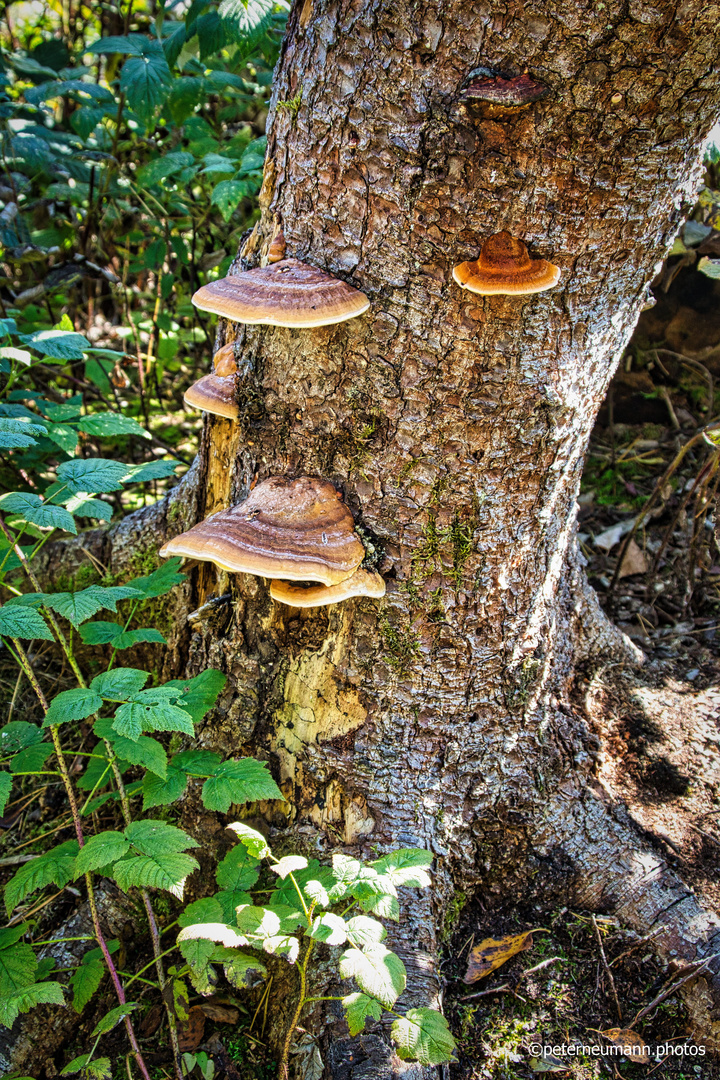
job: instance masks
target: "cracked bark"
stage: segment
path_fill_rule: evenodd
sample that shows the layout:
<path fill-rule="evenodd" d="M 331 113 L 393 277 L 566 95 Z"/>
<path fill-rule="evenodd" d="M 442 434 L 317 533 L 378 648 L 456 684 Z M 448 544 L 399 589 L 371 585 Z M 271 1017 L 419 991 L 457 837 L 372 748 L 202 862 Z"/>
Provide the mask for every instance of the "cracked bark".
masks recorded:
<path fill-rule="evenodd" d="M 640 931 L 661 923 L 661 947 L 689 960 L 716 949 L 720 925 L 636 832 L 631 821 L 592 784 L 594 746 L 569 697 L 578 660 L 630 649 L 605 621 L 584 577 L 575 536 L 576 495 L 592 424 L 654 274 L 699 186 L 701 144 L 720 111 L 720 8 L 703 0 L 615 2 L 499 3 L 316 0 L 294 8 L 273 89 L 261 222 L 236 267 L 254 262 L 279 219 L 291 254 L 344 277 L 371 297 L 369 315 L 335 327 L 304 331 L 251 327 L 241 329 L 240 424 L 208 417 L 194 477 L 172 496 L 176 507 L 134 515 L 113 535 L 93 533 L 106 561 L 118 568 L 139 545 L 152 545 L 222 505 L 245 498 L 254 476 L 316 474 L 336 482 L 359 522 L 384 548 L 385 602 L 361 600 L 303 613 L 271 603 L 265 581 L 200 567 L 178 602 L 178 637 L 169 662 L 192 673 L 213 665 L 229 674 L 228 689 L 200 742 L 226 753 L 250 752 L 268 757 L 289 801 L 268 820 L 324 853 L 338 846 L 360 855 L 401 845 L 430 847 L 437 857 L 434 894 L 407 900 L 395 940 L 410 972 L 406 1003 L 438 998 L 435 962 L 443 911 L 454 891 L 520 886 L 526 872 L 563 878 L 573 902 L 612 912 Z M 483 237 L 505 227 L 563 270 L 557 290 L 525 298 L 472 297 L 451 284 L 451 266 L 476 255 Z M 379 1030 L 351 1041 L 340 1019 L 323 1005 L 306 1026 L 319 1032 L 326 1078 L 435 1077 L 436 1073 L 399 1064 Z M 514 113 L 493 117 L 458 106 L 457 91 L 468 72 L 481 63 L 515 76 L 526 68 L 550 89 L 546 98 Z M 232 618 L 224 631 L 183 627 L 183 614 L 230 590 Z M 704 1035 L 718 1040 L 719 1023 L 708 1020 L 708 1001 L 720 1001 L 717 975 L 688 991 Z M 278 1001 L 276 1038 L 288 1013 Z"/>

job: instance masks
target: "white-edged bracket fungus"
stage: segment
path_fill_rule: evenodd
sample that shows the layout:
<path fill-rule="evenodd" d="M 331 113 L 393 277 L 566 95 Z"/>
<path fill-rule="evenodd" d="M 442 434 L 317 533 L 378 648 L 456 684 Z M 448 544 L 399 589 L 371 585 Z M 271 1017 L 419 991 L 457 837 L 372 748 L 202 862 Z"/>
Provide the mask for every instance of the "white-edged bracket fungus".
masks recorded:
<path fill-rule="evenodd" d="M 551 288 L 557 284 L 561 269 L 544 259 L 534 260 L 530 258 L 526 245 L 505 230 L 489 237 L 483 244 L 478 259 L 473 262 L 465 262 L 453 267 L 453 279 L 463 288 L 480 295 L 502 294 L 517 295 L 537 293 Z"/>
<path fill-rule="evenodd" d="M 385 582 L 377 572 L 358 568 L 354 573 L 340 583 L 330 587 L 314 584 L 304 586 L 291 584 L 285 581 L 273 580 L 270 587 L 270 594 L 273 600 L 292 607 L 309 608 L 339 603 L 353 597 L 366 596 L 376 598 L 384 597 L 386 591 Z"/>
<path fill-rule="evenodd" d="M 194 294 L 192 301 L 196 307 L 235 322 L 299 328 L 310 328 L 338 323 L 363 314 L 371 304 L 365 295 L 345 282 L 295 259 L 284 259 L 278 262 L 208 283 Z"/>
<path fill-rule="evenodd" d="M 272 477 L 258 484 L 243 503 L 214 514 L 188 531 L 168 541 L 159 552 L 164 557 L 176 555 L 212 562 L 231 573 L 243 572 L 265 577 L 296 581 L 318 581 L 327 586 L 337 585 L 353 573 L 365 557 L 365 549 L 355 533 L 353 518 L 334 486 L 327 481 L 308 477 L 291 480 L 281 477 Z"/>
<path fill-rule="evenodd" d="M 194 383 L 184 394 L 184 401 L 189 406 L 233 420 L 238 419 L 238 407 L 235 395 L 235 388 L 237 365 L 234 354 L 234 346 L 231 342 L 218 350 L 213 359 L 214 369 L 212 373 L 204 376 Z"/>

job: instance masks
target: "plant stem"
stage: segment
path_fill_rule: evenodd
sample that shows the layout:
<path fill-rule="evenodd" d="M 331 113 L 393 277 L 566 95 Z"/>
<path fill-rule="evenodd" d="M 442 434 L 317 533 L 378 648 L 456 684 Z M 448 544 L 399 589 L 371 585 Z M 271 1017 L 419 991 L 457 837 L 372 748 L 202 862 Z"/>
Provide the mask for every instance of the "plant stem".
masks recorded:
<path fill-rule="evenodd" d="M 87 872 L 85 876 L 89 905 L 96 939 L 101 950 L 115 989 L 116 994 L 121 1005 L 126 1004 L 125 992 L 102 933 L 91 874 Z M 84 847 L 84 839 L 81 821 L 74 792 L 62 748 L 57 725 L 49 725 L 56 756 L 70 806 L 79 847 Z M 18 639 L 12 638 L 13 646 L 45 714 L 49 712 L 49 705 L 23 647 Z M 151 1080 L 141 1054 L 130 1018 L 128 1015 L 124 1021 L 129 1040 L 135 1055 L 138 1066 L 145 1080 Z"/>
<path fill-rule="evenodd" d="M 300 977 L 300 992 L 297 1006 L 287 1032 L 283 1048 L 278 1074 L 278 1080 L 289 1080 L 288 1062 L 290 1049 L 292 1044 L 294 1033 L 300 1018 L 302 1010 L 306 1002 L 307 978 L 307 969 L 309 960 L 315 942 L 311 938 L 299 969 Z"/>

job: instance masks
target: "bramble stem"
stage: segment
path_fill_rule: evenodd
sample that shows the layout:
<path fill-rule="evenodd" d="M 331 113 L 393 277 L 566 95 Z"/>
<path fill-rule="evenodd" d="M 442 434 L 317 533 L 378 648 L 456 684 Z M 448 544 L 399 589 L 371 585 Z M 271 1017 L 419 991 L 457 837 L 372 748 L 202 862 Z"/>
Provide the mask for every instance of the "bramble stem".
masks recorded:
<path fill-rule="evenodd" d="M 303 1008 L 306 1003 L 307 977 L 308 962 L 314 945 L 314 940 L 310 939 L 302 962 L 299 969 L 300 977 L 300 991 L 298 1003 L 286 1036 L 278 1072 L 278 1080 L 289 1080 L 289 1073 L 288 1068 L 289 1054 L 295 1030 L 299 1021 Z"/>

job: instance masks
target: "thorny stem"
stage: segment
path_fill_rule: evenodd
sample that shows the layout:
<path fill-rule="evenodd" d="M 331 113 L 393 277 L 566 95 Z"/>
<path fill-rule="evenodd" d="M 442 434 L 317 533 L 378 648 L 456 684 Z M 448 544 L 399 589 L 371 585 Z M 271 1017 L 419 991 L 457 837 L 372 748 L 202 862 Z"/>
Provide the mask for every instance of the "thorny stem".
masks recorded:
<path fill-rule="evenodd" d="M 288 1064 L 290 1048 L 292 1044 L 294 1033 L 299 1021 L 303 1007 L 306 1003 L 307 977 L 308 962 L 314 946 L 314 940 L 310 939 L 302 962 L 299 969 L 300 977 L 300 992 L 297 1006 L 287 1032 L 283 1048 L 278 1074 L 278 1080 L 289 1080 Z"/>
<path fill-rule="evenodd" d="M 89 905 L 96 939 L 101 950 L 113 983 L 117 997 L 121 1005 L 126 1004 L 125 992 L 102 933 L 91 875 L 89 871 L 85 876 Z M 85 845 L 81 821 L 75 796 L 61 744 L 57 725 L 49 725 L 56 756 L 70 806 L 78 842 L 80 849 Z M 26 653 L 18 639 L 12 638 L 13 646 L 45 714 L 49 712 L 49 705 L 36 677 Z M 138 1066 L 145 1080 L 151 1080 L 140 1051 L 130 1018 L 126 1016 L 124 1021 L 129 1040 L 135 1055 Z"/>
<path fill-rule="evenodd" d="M 156 967 L 161 991 L 165 986 L 165 976 L 161 958 L 160 938 L 151 901 L 147 891 L 143 889 L 141 895 L 148 919 Z M 80 686 L 87 689 L 87 684 L 67 640 L 52 611 L 45 609 L 48 620 Z M 108 742 L 104 741 L 120 799 L 123 817 L 126 827 L 132 822 L 127 794 L 114 750 Z M 177 1031 L 176 1019 L 170 1003 L 166 1001 L 163 994 L 176 1073 L 179 1080 L 183 1080 Z M 56 726 L 51 728 L 57 756 L 61 763 L 60 768 L 68 794 L 77 831 L 79 827 L 80 818 L 62 753 Z M 8 542 L 14 549 L 35 591 L 39 593 L 43 591 L 33 570 L 19 545 L 15 543 L 1 517 L 0 528 Z M 46 713 L 49 707 L 31 670 L 27 672 Z M 79 832 L 79 841 L 82 845 Z"/>

